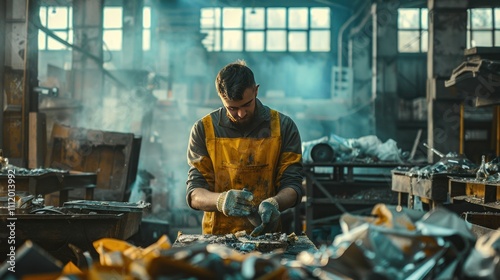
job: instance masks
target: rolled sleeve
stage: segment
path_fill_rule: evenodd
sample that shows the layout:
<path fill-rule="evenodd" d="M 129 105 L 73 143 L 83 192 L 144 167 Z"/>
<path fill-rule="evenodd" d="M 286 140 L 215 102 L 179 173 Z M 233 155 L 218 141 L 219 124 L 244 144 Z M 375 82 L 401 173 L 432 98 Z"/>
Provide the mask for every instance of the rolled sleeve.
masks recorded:
<path fill-rule="evenodd" d="M 297 197 L 295 205 L 299 204 L 305 192 L 304 191 L 302 186 L 303 178 L 302 151 L 300 134 L 296 125 L 291 118 L 285 115 L 280 115 L 281 125 L 282 145 L 277 179 L 278 191 L 285 188 L 293 188 L 297 193 Z"/>
<path fill-rule="evenodd" d="M 214 170 L 206 148 L 205 139 L 205 135 L 202 122 L 198 121 L 193 126 L 191 130 L 187 153 L 187 160 L 190 167 L 187 178 L 186 185 L 186 202 L 192 209 L 190 198 L 191 192 L 197 188 L 202 188 L 211 190 L 211 184 L 213 187 Z"/>

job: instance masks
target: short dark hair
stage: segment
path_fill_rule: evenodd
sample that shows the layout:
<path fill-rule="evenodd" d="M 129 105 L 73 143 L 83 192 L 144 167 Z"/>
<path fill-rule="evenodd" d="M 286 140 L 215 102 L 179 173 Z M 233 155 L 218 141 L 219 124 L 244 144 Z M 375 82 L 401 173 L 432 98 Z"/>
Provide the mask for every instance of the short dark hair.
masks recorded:
<path fill-rule="evenodd" d="M 242 100 L 244 91 L 249 88 L 256 85 L 253 72 L 246 64 L 244 60 L 238 60 L 225 66 L 220 70 L 216 78 L 215 83 L 216 88 L 219 94 L 224 98 L 231 100 Z"/>

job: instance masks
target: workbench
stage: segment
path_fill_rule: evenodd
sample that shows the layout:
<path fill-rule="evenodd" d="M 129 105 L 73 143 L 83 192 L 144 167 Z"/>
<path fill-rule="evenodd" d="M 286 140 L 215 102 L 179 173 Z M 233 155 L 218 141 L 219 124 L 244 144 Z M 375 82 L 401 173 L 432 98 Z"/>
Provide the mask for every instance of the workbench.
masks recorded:
<path fill-rule="evenodd" d="M 402 205 L 402 194 L 408 194 L 408 202 L 406 206 L 412 209 L 414 208 L 414 198 L 417 197 L 423 202 L 429 205 L 429 208 L 432 209 L 448 200 L 448 178 L 449 174 L 434 174 L 427 178 L 421 178 L 416 174 L 412 173 L 412 174 L 395 170 L 392 173 L 392 184 L 391 189 L 398 193 L 398 205 Z"/>
<path fill-rule="evenodd" d="M 227 240 L 224 235 L 214 235 L 192 234 L 182 234 L 182 238 L 178 237 L 172 246 L 175 247 L 184 247 L 196 244 L 204 243 L 209 244 L 220 243 L 232 248 L 229 244 L 224 244 L 224 240 Z M 295 260 L 298 253 L 305 251 L 313 252 L 318 250 L 312 241 L 305 235 L 297 235 L 298 240 L 294 242 L 288 244 L 282 256 L 282 259 Z"/>

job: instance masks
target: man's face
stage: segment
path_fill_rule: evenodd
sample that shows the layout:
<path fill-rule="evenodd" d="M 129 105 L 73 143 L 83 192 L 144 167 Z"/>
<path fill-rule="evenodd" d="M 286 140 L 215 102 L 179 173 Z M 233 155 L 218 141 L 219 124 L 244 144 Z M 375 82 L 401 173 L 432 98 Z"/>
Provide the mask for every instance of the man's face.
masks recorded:
<path fill-rule="evenodd" d="M 247 125 L 251 122 L 253 118 L 255 113 L 256 103 L 255 99 L 256 99 L 258 92 L 258 85 L 248 88 L 244 91 L 242 100 L 236 101 L 221 97 L 221 100 L 224 106 L 227 110 L 228 114 L 227 114 L 231 121 L 235 124 L 243 127 Z"/>

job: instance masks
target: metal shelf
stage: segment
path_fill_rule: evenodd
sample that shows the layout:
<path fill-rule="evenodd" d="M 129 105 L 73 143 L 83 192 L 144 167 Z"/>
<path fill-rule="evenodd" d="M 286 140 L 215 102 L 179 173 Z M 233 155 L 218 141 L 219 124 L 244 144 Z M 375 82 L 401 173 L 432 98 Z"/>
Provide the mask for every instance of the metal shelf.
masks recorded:
<path fill-rule="evenodd" d="M 304 201 L 305 209 L 305 215 L 306 233 L 313 241 L 313 231 L 321 226 L 337 224 L 340 217 L 345 213 L 358 214 L 366 212 L 370 212 L 374 205 L 378 203 L 397 203 L 397 194 L 391 191 L 391 170 L 399 166 L 412 166 L 415 164 L 408 164 L 393 162 L 380 162 L 376 163 L 354 162 L 335 162 L 329 163 L 306 164 L 304 167 L 306 191 L 306 197 Z"/>

